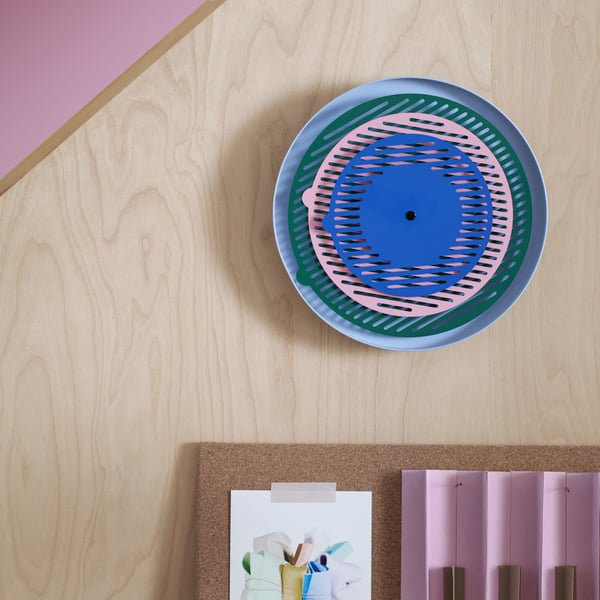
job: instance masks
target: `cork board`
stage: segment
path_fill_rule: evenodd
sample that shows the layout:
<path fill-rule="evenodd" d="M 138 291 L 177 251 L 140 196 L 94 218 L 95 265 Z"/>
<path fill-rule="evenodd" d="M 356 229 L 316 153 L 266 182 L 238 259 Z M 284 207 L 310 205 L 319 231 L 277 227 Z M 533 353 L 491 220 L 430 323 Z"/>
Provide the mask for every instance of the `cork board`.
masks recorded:
<path fill-rule="evenodd" d="M 197 513 L 196 600 L 226 600 L 229 596 L 229 543 L 230 489 L 270 489 L 271 483 L 279 481 L 336 481 L 338 490 L 358 491 L 369 490 L 373 493 L 373 511 L 372 598 L 400 598 L 401 532 L 401 469 L 513 470 L 589 472 L 600 471 L 600 447 L 512 446 L 431 446 L 306 444 L 236 444 L 200 443 L 197 477 Z"/>

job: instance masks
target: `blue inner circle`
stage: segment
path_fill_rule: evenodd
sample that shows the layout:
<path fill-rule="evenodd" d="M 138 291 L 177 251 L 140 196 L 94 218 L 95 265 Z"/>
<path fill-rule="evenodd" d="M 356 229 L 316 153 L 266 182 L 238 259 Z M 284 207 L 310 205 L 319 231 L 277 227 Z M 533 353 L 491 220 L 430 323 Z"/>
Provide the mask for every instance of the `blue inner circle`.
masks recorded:
<path fill-rule="evenodd" d="M 445 289 L 460 280 L 474 268 L 487 246 L 492 226 L 492 203 L 488 187 L 478 168 L 468 156 L 454 145 L 435 137 L 421 134 L 397 134 L 374 142 L 355 155 L 347 164 L 335 184 L 328 213 L 323 220 L 323 226 L 331 235 L 339 255 L 353 274 L 374 289 L 396 296 L 426 296 Z"/>

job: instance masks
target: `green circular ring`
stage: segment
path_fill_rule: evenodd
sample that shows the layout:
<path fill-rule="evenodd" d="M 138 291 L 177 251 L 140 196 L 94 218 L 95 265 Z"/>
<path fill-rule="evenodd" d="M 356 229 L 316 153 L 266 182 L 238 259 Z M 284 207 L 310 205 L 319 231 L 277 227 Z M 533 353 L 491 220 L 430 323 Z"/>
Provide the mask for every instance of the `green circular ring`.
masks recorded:
<path fill-rule="evenodd" d="M 314 140 L 302 158 L 293 179 L 288 206 L 288 227 L 292 249 L 299 267 L 296 277 L 299 283 L 310 286 L 318 297 L 336 313 L 351 323 L 372 332 L 397 337 L 421 337 L 444 333 L 467 323 L 484 313 L 502 296 L 517 274 L 525 257 L 531 234 L 532 222 L 532 202 L 530 190 L 521 161 L 504 136 L 487 120 L 471 109 L 457 102 L 431 95 L 411 94 L 396 94 L 372 99 L 352 108 L 331 122 Z M 312 183 L 322 161 L 339 140 L 358 126 L 377 117 L 403 112 L 421 112 L 450 119 L 464 127 L 480 138 L 492 151 L 506 174 L 513 199 L 514 220 L 510 243 L 501 265 L 488 283 L 472 298 L 457 307 L 438 314 L 424 317 L 396 317 L 378 312 L 361 305 L 338 289 L 323 270 L 313 249 L 308 226 L 308 212 L 302 201 L 302 194 Z"/>

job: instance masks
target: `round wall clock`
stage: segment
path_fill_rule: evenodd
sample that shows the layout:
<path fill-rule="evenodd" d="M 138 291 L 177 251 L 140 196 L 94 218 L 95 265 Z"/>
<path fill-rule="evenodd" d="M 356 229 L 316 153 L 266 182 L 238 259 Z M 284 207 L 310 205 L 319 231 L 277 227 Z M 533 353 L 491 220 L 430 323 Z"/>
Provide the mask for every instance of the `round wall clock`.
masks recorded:
<path fill-rule="evenodd" d="M 301 297 L 330 326 L 359 342 L 386 349 L 411 351 L 437 348 L 466 339 L 490 325 L 511 307 L 527 286 L 539 262 L 546 236 L 547 206 L 543 178 L 533 152 L 520 131 L 498 108 L 474 93 L 447 82 L 422 78 L 395 78 L 368 83 L 339 96 L 314 115 L 297 136 L 284 158 L 276 184 L 274 202 L 274 229 L 279 252 L 290 277 Z"/>

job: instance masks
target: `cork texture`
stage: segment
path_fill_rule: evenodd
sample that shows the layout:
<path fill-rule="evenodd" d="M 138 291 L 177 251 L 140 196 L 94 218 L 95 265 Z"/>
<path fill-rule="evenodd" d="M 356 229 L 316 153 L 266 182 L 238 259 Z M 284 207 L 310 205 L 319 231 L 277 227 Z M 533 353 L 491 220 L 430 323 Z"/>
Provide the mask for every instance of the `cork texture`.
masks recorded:
<path fill-rule="evenodd" d="M 339 491 L 373 491 L 372 522 L 372 599 L 400 598 L 401 532 L 401 470 L 406 469 L 434 469 L 508 471 L 530 470 L 543 471 L 600 472 L 600 447 L 514 446 L 438 446 L 308 444 L 246 444 L 202 443 L 199 447 L 197 478 L 197 513 L 196 600 L 227 600 L 229 596 L 229 547 L 230 491 L 234 489 L 270 489 L 271 482 L 335 481 Z"/>

